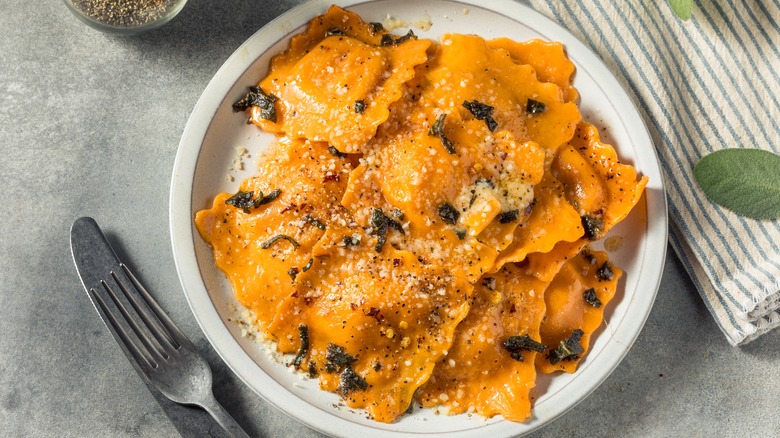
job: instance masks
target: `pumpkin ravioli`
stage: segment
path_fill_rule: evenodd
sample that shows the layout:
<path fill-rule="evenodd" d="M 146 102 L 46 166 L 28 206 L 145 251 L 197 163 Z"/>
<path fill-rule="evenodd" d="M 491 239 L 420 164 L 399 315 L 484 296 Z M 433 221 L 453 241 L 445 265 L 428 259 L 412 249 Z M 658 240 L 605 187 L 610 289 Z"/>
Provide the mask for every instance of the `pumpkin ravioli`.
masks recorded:
<path fill-rule="evenodd" d="M 352 166 L 348 160 L 329 154 L 326 144 L 301 140 L 281 139 L 271 152 L 261 161 L 257 176 L 244 180 L 238 193 L 250 194 L 251 200 L 259 204 L 239 207 L 228 202 L 234 195 L 223 193 L 216 196 L 211 207 L 196 213 L 195 224 L 202 237 L 212 248 L 216 265 L 226 274 L 240 303 L 253 311 L 261 328 L 270 323 L 278 303 L 293 291 L 293 272 L 302 270 L 310 258 L 312 249 L 322 235 L 326 226 L 348 220 L 331 201 L 342 196 Z M 259 200 L 277 190 L 279 195 L 262 205 Z M 277 236 L 287 236 L 288 240 Z"/>
<path fill-rule="evenodd" d="M 288 50 L 272 59 L 270 73 L 258 84 L 265 93 L 275 96 L 275 120 L 269 120 L 258 107 L 252 107 L 251 120 L 266 131 L 286 134 L 292 137 L 327 142 L 340 151 L 349 153 L 362 152 L 366 144 L 374 135 L 378 126 L 386 120 L 389 114 L 388 106 L 402 96 L 401 85 L 415 76 L 414 67 L 426 61 L 431 41 L 412 38 L 383 45 L 383 36 L 390 36 L 387 32 L 362 21 L 359 16 L 333 5 L 323 16 L 312 21 L 305 33 L 293 37 Z"/>
<path fill-rule="evenodd" d="M 473 411 L 487 418 L 500 414 L 513 421 L 523 421 L 531 414 L 530 390 L 535 386 L 536 371 L 534 363 L 537 353 L 532 350 L 523 351 L 514 356 L 503 344 L 512 336 L 526 336 L 535 341 L 540 341 L 540 325 L 545 314 L 544 293 L 547 283 L 527 274 L 515 264 L 507 264 L 498 272 L 482 278 L 476 285 L 473 304 L 470 313 L 458 327 L 455 340 L 446 357 L 442 358 L 436 367 L 433 375 L 420 391 L 420 399 L 423 406 L 446 406 L 449 414 L 454 414 Z"/>
<path fill-rule="evenodd" d="M 604 308 L 615 295 L 618 281 L 623 272 L 608 260 L 606 253 L 586 249 L 564 264 L 545 292 L 547 315 L 541 326 L 541 340 L 549 349 L 548 354 L 536 357 L 536 364 L 540 372 L 547 373 L 562 371 L 573 373 L 588 350 L 591 335 L 602 325 Z"/>

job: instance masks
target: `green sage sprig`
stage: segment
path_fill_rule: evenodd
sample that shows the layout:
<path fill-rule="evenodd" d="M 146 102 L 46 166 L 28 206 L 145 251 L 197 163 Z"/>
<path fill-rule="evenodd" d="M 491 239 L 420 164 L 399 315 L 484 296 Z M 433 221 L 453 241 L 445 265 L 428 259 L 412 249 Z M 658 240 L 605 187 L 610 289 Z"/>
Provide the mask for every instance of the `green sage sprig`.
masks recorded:
<path fill-rule="evenodd" d="M 730 148 L 711 153 L 701 158 L 694 168 L 694 176 L 702 190 L 710 200 L 745 217 L 761 220 L 780 219 L 780 155 L 765 150 L 749 148 Z"/>

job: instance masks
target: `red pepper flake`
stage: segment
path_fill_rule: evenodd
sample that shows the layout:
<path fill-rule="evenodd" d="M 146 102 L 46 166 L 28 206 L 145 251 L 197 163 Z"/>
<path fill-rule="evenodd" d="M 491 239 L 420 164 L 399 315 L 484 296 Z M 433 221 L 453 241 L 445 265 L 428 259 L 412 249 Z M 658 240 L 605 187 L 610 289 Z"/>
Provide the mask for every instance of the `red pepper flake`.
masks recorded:
<path fill-rule="evenodd" d="M 282 210 L 281 211 L 280 213 L 284 213 L 288 211 L 297 209 L 298 207 L 298 205 L 293 203 L 291 203 Z"/>
<path fill-rule="evenodd" d="M 377 321 L 381 322 L 384 318 L 384 315 L 382 314 L 380 309 L 374 307 L 370 307 L 369 312 L 365 313 L 366 316 L 374 317 Z"/>
<path fill-rule="evenodd" d="M 340 175 L 337 173 L 333 174 L 327 174 L 323 179 L 323 183 L 331 182 L 333 181 L 337 182 L 340 181 Z"/>

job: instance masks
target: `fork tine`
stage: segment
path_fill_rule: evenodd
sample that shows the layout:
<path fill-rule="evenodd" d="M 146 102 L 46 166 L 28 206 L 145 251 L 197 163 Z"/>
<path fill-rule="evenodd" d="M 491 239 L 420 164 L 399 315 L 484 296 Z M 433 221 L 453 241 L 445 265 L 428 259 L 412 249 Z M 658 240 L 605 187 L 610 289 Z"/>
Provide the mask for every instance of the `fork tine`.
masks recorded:
<path fill-rule="evenodd" d="M 120 272 L 112 272 L 111 274 L 130 304 L 138 315 L 143 321 L 149 331 L 155 339 L 162 350 L 163 354 L 169 354 L 172 350 L 176 350 L 180 347 L 173 338 L 154 310 L 151 303 L 156 304 L 140 282 L 132 274 L 124 264 L 120 264 Z"/>
<path fill-rule="evenodd" d="M 157 363 L 170 357 L 165 353 L 165 348 L 160 345 L 152 333 L 148 325 L 138 313 L 134 316 L 122 301 L 114 290 L 105 280 L 102 284 L 108 295 L 113 301 L 116 307 L 124 318 L 142 344 L 153 359 Z M 131 305 L 135 308 L 129 294 L 113 271 L 109 274 L 118 287 L 118 290 Z"/>
<path fill-rule="evenodd" d="M 125 264 L 121 262 L 120 266 L 126 275 L 134 285 L 140 296 L 145 303 L 155 316 L 164 329 L 166 334 L 174 347 L 178 350 L 180 347 L 185 346 L 189 348 L 194 348 L 191 341 L 181 332 L 159 305 L 151 296 L 145 288 Z"/>
<path fill-rule="evenodd" d="M 109 325 L 124 346 L 126 350 L 130 352 L 139 367 L 146 372 L 151 368 L 155 368 L 157 365 L 143 346 L 138 343 L 127 331 L 116 316 L 110 309 L 103 297 L 93 287 L 87 290 L 90 297 L 103 318 Z"/>

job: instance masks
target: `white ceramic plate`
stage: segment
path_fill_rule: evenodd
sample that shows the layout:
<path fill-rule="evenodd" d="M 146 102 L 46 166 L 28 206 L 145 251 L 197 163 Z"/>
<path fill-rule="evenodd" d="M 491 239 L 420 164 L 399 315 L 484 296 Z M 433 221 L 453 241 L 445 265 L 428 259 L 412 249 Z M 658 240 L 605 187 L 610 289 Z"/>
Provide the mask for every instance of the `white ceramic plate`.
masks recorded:
<path fill-rule="evenodd" d="M 228 59 L 204 91 L 185 128 L 175 162 L 170 199 L 170 222 L 173 250 L 180 279 L 192 311 L 209 341 L 233 371 L 252 389 L 291 416 L 313 428 L 332 435 L 362 436 L 419 436 L 423 434 L 445 434 L 454 437 L 490 436 L 494 438 L 524 434 L 553 420 L 592 392 L 615 368 L 632 345 L 652 307 L 662 273 L 667 237 L 667 212 L 661 174 L 651 139 L 633 102 L 598 57 L 560 26 L 529 8 L 510 0 L 459 0 L 404 1 L 316 0 L 292 9 L 257 32 Z M 367 21 L 386 21 L 388 14 L 409 24 L 429 19 L 433 24 L 428 31 L 413 28 L 420 37 L 435 39 L 446 32 L 474 33 L 486 38 L 505 36 L 518 40 L 534 38 L 563 42 L 577 69 L 575 84 L 582 96 L 581 109 L 585 120 L 607 129 L 602 137 L 616 146 L 623 161 L 632 164 L 651 179 L 644 197 L 630 216 L 610 233 L 625 237 L 623 246 L 609 255 L 625 272 L 614 304 L 607 310 L 607 324 L 596 334 L 591 350 L 575 375 L 539 376 L 535 401 L 534 416 L 523 424 L 465 415 L 453 416 L 436 415 L 431 409 L 417 411 L 390 425 L 367 420 L 364 413 L 333 406 L 338 396 L 318 390 L 314 380 L 305 381 L 268 357 L 261 346 L 243 337 L 235 320 L 236 301 L 227 279 L 215 268 L 210 248 L 201 240 L 193 224 L 194 212 L 209 207 L 215 194 L 236 191 L 241 180 L 251 175 L 256 157 L 274 138 L 246 122 L 246 115 L 234 113 L 230 105 L 244 94 L 247 86 L 255 83 L 266 73 L 270 57 L 286 48 L 290 36 L 303 30 L 308 20 L 324 12 L 334 2 L 357 12 Z M 251 155 L 243 171 L 228 171 L 237 155 L 236 147 L 246 147 Z M 393 31 L 398 34 L 407 32 L 405 28 Z"/>

